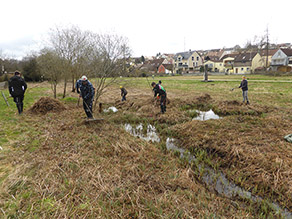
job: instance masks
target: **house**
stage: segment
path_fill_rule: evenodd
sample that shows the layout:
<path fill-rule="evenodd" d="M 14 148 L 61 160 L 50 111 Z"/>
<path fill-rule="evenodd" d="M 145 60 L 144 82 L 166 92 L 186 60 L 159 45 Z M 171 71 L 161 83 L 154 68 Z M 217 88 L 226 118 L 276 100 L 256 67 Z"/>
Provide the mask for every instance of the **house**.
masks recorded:
<path fill-rule="evenodd" d="M 225 50 L 219 49 L 214 49 L 210 50 L 207 50 L 205 56 L 205 57 L 209 56 L 207 57 L 219 57 L 219 58 L 223 55 L 224 51 Z"/>
<path fill-rule="evenodd" d="M 271 61 L 271 70 L 276 71 L 286 72 L 291 71 L 292 65 L 292 49 L 280 49 L 272 56 Z"/>
<path fill-rule="evenodd" d="M 220 58 L 218 59 L 222 59 L 223 56 L 230 54 L 234 52 L 234 49 L 232 48 L 224 48 L 222 49 L 214 49 L 205 51 L 205 57 L 207 56 L 212 57 L 210 56 L 214 57 L 215 56 Z"/>
<path fill-rule="evenodd" d="M 173 72 L 173 64 L 166 64 L 162 63 L 159 67 L 158 69 L 158 73 L 172 74 Z"/>
<path fill-rule="evenodd" d="M 229 73 L 233 73 L 234 71 L 234 61 L 235 57 L 239 54 L 237 53 L 232 53 L 225 55 L 221 58 L 222 64 L 223 62 L 224 72 Z"/>
<path fill-rule="evenodd" d="M 169 54 L 165 53 L 161 55 L 160 54 L 160 58 L 164 58 L 165 59 L 163 63 L 164 64 L 173 64 L 173 56 L 174 58 L 175 54 Z"/>
<path fill-rule="evenodd" d="M 272 56 L 279 50 L 277 49 L 270 49 L 268 50 L 264 49 L 261 53 L 262 59 L 263 64 L 264 62 L 264 66 L 262 67 L 266 68 L 270 67 L 271 63 Z"/>
<path fill-rule="evenodd" d="M 209 56 L 205 57 L 204 67 L 205 66 L 207 66 L 208 70 L 208 71 L 215 72 L 225 72 L 224 68 L 223 63 L 220 59 L 219 57 L 215 56 Z"/>
<path fill-rule="evenodd" d="M 189 50 L 188 52 L 184 52 L 178 53 L 174 56 L 174 72 L 177 73 L 188 73 L 196 71 L 199 71 L 200 67 L 203 65 L 203 61 L 202 58 L 197 51 L 193 51 Z"/>
<path fill-rule="evenodd" d="M 161 59 L 156 59 L 145 61 L 145 62 L 140 68 L 140 70 L 147 71 L 151 73 L 157 73 L 159 69 L 159 66 L 166 60 L 163 58 L 159 58 Z"/>
<path fill-rule="evenodd" d="M 263 67 L 264 63 L 262 63 L 261 55 L 257 52 L 242 52 L 235 57 L 234 62 L 234 73 L 239 74 L 253 73 L 255 70 L 256 69 L 260 67 Z"/>

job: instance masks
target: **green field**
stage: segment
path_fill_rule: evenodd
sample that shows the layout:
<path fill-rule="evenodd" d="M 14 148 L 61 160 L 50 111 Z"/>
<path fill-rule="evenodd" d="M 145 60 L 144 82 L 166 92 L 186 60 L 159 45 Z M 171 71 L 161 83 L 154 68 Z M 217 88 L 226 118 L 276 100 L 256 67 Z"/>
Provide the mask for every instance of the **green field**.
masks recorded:
<path fill-rule="evenodd" d="M 225 75 L 208 77 L 213 82 L 202 82 L 203 76 L 188 76 L 156 77 L 154 81 L 162 80 L 162 84 L 167 91 L 169 101 L 166 114 L 159 114 L 159 108 L 153 100 L 153 94 L 149 85 L 154 79 L 150 78 L 121 78 L 118 83 L 108 88 L 100 100 L 104 109 L 111 106 L 118 108 L 118 113 L 108 112 L 94 113 L 96 118 L 104 118 L 103 122 L 91 124 L 84 123 L 84 113 L 82 107 L 77 105 L 78 95 L 68 91 L 68 97 L 59 100 L 67 110 L 40 114 L 34 113 L 29 110 L 41 97 L 53 97 L 49 83 L 34 84 L 29 82 L 24 102 L 24 113 L 20 115 L 16 114 L 16 108 L 12 98 L 8 98 L 10 107 L 6 105 L 1 95 L 0 102 L 0 146 L 4 149 L 0 151 L 0 218 L 266 218 L 281 217 L 278 212 L 271 207 L 270 203 L 277 203 L 291 213 L 292 209 L 291 169 L 292 163 L 292 144 L 284 140 L 285 135 L 292 134 L 291 125 L 292 120 L 291 111 L 292 77 L 285 76 L 281 77 L 254 75 L 248 75 L 250 106 L 241 104 L 242 98 L 240 89 L 230 90 L 240 85 L 241 75 Z M 205 169 L 200 169 L 198 165 L 206 165 L 225 174 L 230 181 L 256 196 L 262 197 L 264 201 L 255 203 L 249 199 L 229 198 L 206 186 L 202 179 Z M 161 140 L 159 143 L 151 143 L 135 137 L 124 130 L 124 123 L 154 125 Z M 167 151 L 165 142 L 168 137 L 176 138 L 180 142 L 180 146 L 190 152 L 198 158 L 196 162 L 190 164 L 186 159 L 180 159 L 179 153 Z M 196 115 L 195 110 L 205 111 L 210 109 L 218 114 L 222 119 L 204 121 L 192 120 Z M 120 85 L 124 85 L 128 91 L 127 102 L 120 102 Z M 3 93 L 8 97 L 8 90 Z"/>

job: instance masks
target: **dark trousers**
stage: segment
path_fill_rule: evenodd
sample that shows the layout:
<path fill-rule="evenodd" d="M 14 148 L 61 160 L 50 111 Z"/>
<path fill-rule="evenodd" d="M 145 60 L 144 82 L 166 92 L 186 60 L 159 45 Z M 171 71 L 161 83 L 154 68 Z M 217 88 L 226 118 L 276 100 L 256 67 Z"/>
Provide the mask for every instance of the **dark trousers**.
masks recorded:
<path fill-rule="evenodd" d="M 88 118 L 92 118 L 93 117 L 92 112 L 92 103 L 93 103 L 92 99 L 83 99 L 83 107 Z"/>
<path fill-rule="evenodd" d="M 23 103 L 24 95 L 22 95 L 14 97 L 14 101 L 16 104 L 18 111 L 18 112 L 20 115 L 23 111 Z"/>
<path fill-rule="evenodd" d="M 126 101 L 126 94 L 125 94 L 123 95 L 122 96 L 122 101 Z"/>
<path fill-rule="evenodd" d="M 161 95 L 160 98 L 160 100 L 161 112 L 164 113 L 166 112 L 166 93 L 165 95 Z"/>

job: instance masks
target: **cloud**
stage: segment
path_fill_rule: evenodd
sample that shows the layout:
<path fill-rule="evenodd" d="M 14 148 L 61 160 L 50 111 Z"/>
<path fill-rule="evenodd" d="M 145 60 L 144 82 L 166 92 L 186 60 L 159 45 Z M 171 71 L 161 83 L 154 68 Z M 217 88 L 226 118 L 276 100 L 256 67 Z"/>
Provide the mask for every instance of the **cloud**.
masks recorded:
<path fill-rule="evenodd" d="M 28 54 L 33 51 L 38 50 L 39 46 L 39 42 L 36 40 L 35 40 L 34 36 L 24 36 L 19 38 L 8 41 L 0 42 L 0 49 L 4 55 L 13 58 L 20 59 Z"/>

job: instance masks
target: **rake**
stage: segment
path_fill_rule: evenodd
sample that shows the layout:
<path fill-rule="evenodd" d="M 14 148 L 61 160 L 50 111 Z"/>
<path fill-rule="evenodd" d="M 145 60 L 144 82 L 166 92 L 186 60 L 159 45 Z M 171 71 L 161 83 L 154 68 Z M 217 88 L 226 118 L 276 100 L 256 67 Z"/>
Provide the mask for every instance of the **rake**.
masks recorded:
<path fill-rule="evenodd" d="M 87 118 L 85 121 L 86 123 L 90 123 L 99 122 L 105 120 L 102 118 L 98 118 L 98 119 L 93 116 L 93 113 L 85 101 L 83 99 L 83 101 L 85 104 L 87 108 L 90 112 L 92 116 L 92 118 L 90 119 Z"/>

